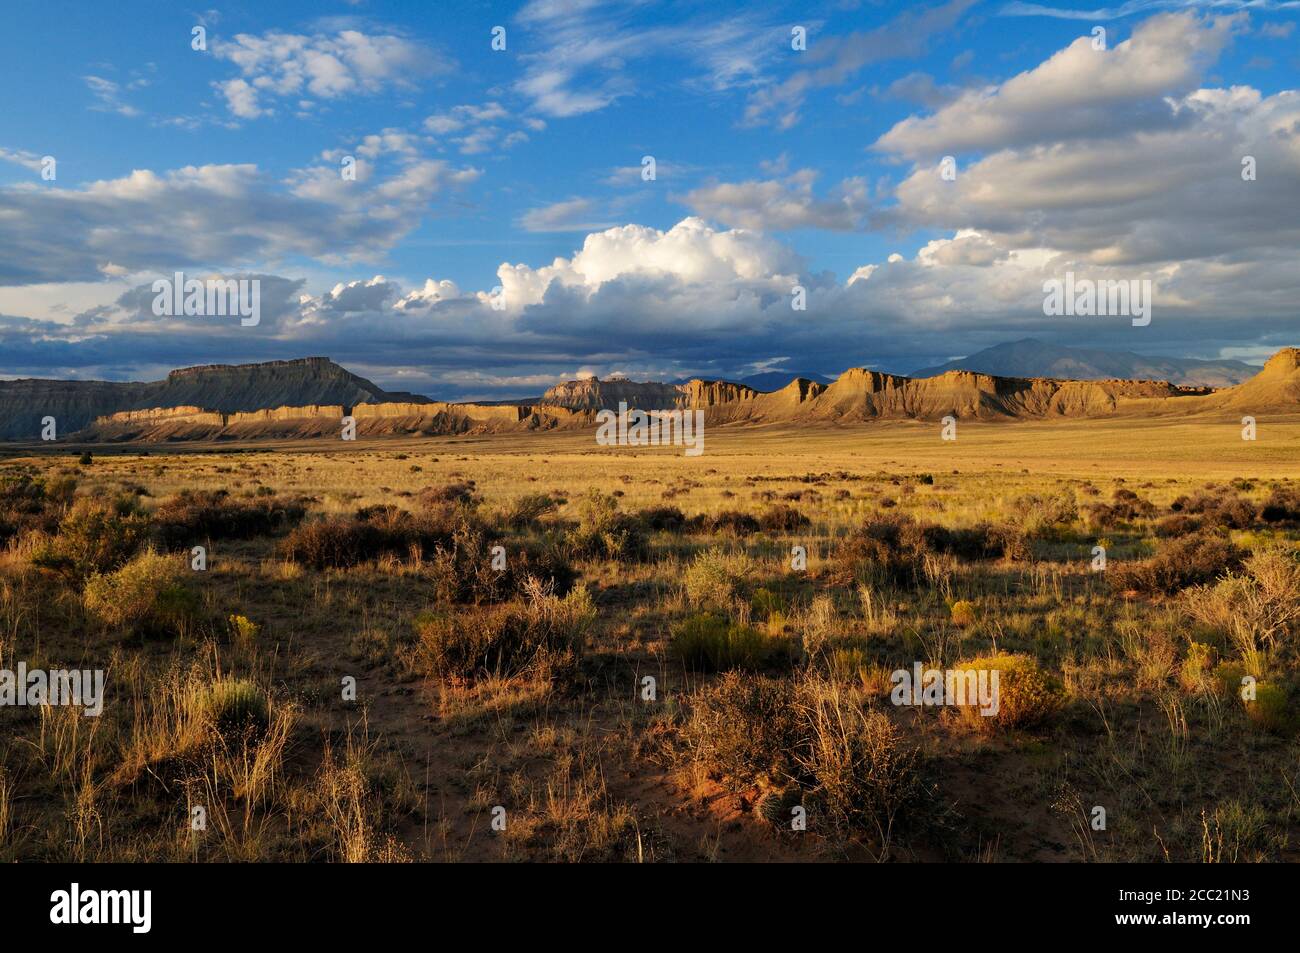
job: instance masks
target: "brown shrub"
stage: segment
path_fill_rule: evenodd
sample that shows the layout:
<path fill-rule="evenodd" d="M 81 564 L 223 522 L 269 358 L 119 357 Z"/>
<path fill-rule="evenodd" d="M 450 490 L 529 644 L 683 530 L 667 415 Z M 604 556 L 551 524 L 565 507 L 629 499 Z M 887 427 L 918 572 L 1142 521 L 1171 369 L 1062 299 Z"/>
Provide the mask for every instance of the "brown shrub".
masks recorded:
<path fill-rule="evenodd" d="M 160 542 L 168 548 L 190 545 L 200 540 L 241 539 L 273 534 L 298 524 L 307 512 L 305 502 L 298 498 L 281 498 L 271 495 L 261 494 L 251 499 L 235 499 L 226 490 L 204 491 L 186 490 L 161 504 L 153 514 L 155 530 Z"/>
<path fill-rule="evenodd" d="M 792 533 L 810 524 L 810 520 L 795 508 L 785 504 L 777 504 L 770 507 L 758 517 L 759 527 L 764 531 L 771 533 Z"/>
<path fill-rule="evenodd" d="M 595 618 L 595 610 L 585 588 L 575 589 L 562 599 L 555 596 L 544 587 L 536 584 L 529 586 L 526 599 L 471 612 L 422 614 L 415 621 L 420 654 L 432 675 L 456 683 L 469 683 L 485 677 L 511 677 L 526 674 L 552 676 L 575 669 L 586 635 Z"/>
<path fill-rule="evenodd" d="M 1111 562 L 1106 573 L 1109 585 L 1115 591 L 1134 591 L 1152 594 L 1172 594 L 1190 586 L 1208 583 L 1240 566 L 1247 553 L 1225 537 L 1204 533 L 1171 540 L 1161 546 L 1157 554 L 1146 560 L 1127 562 Z"/>

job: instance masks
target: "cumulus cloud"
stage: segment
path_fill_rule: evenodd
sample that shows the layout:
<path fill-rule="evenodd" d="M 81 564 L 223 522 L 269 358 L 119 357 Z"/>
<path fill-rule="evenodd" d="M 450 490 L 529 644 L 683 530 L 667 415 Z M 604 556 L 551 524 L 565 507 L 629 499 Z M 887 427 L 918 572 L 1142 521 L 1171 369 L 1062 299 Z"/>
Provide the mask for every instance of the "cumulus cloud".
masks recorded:
<path fill-rule="evenodd" d="M 735 183 L 718 183 L 697 188 L 685 194 L 681 200 L 699 215 L 725 224 L 754 229 L 777 230 L 812 228 L 846 231 L 862 227 L 869 203 L 866 181 L 860 178 L 846 179 L 825 198 L 815 197 L 813 187 L 817 174 L 813 169 L 803 169 L 784 179 L 752 180 Z"/>
<path fill-rule="evenodd" d="M 424 128 L 441 139 L 445 139 L 455 145 L 462 154 L 469 155 L 484 153 L 497 146 L 507 149 L 529 140 L 528 132 L 537 132 L 545 129 L 545 121 L 532 117 L 516 117 L 498 102 L 490 101 L 482 104 L 463 104 L 430 116 L 424 122 Z M 517 128 L 506 131 L 510 124 Z"/>
<path fill-rule="evenodd" d="M 386 174 L 378 174 L 372 165 L 359 161 L 357 181 L 344 181 L 337 165 L 300 169 L 285 182 L 276 181 L 251 164 L 190 166 L 160 174 L 146 170 L 76 188 L 18 185 L 0 189 L 0 216 L 6 223 L 0 234 L 0 285 L 85 280 L 100 275 L 106 265 L 129 272 L 178 267 L 239 265 L 298 254 L 329 260 L 362 259 L 380 254 L 417 225 L 433 196 L 476 179 L 479 170 L 456 167 L 442 160 L 404 160 Z"/>
<path fill-rule="evenodd" d="M 879 150 L 913 158 L 1012 148 L 1167 128 L 1176 125 L 1181 117 L 1163 101 L 1166 95 L 1192 92 L 1205 67 L 1215 60 L 1242 20 L 1224 17 L 1205 23 L 1190 13 L 1151 18 L 1136 27 L 1131 38 L 1105 50 L 1093 49 L 1091 36 L 1082 36 L 1037 67 L 995 86 L 969 91 L 928 117 L 910 117 L 891 128 L 875 145 Z"/>
<path fill-rule="evenodd" d="M 1240 262 L 1294 254 L 1300 235 L 1292 210 L 1300 201 L 1300 96 L 1289 90 L 1266 96 L 1249 87 L 1203 88 L 1195 86 L 1195 71 L 1210 51 L 1220 49 L 1231 25 L 1179 13 L 1145 22 L 1122 48 L 1102 53 L 1075 43 L 1040 67 L 981 94 L 958 118 L 959 102 L 924 120 L 899 123 L 876 146 L 906 156 L 984 146 L 990 151 L 961 168 L 954 181 L 945 180 L 934 161 L 919 162 L 896 189 L 897 205 L 881 214 L 883 220 L 905 227 L 974 228 L 1007 249 L 1036 247 L 1058 249 L 1090 264 L 1150 268 L 1205 259 Z M 1116 63 L 1147 63 L 1166 78 L 1164 85 L 1097 70 L 1102 59 L 1113 56 Z M 1059 129 L 1042 115 L 1044 100 L 1077 121 Z M 1152 117 L 1150 122 L 1117 123 L 1116 115 Z M 1253 181 L 1243 174 L 1246 157 L 1257 173 Z"/>
<path fill-rule="evenodd" d="M 1045 334 L 1042 283 L 1070 265 L 1092 279 L 1133 277 L 1131 269 L 1080 262 L 1059 249 L 1005 250 L 982 232 L 968 229 L 928 242 L 912 257 L 896 254 L 859 268 L 845 281 L 811 271 L 788 245 L 750 229 L 721 229 L 689 217 L 666 231 L 633 224 L 591 233 L 573 253 L 544 265 L 502 263 L 496 275 L 500 296 L 433 277 L 415 285 L 382 276 L 344 282 L 307 294 L 301 281 L 263 276 L 264 322 L 254 330 L 205 318 L 158 319 L 150 313 L 151 290 L 145 283 L 66 322 L 0 318 L 0 338 L 12 370 L 119 361 L 154 366 L 329 354 L 387 386 L 455 398 L 526 396 L 577 369 L 663 380 L 692 375 L 735 377 L 779 359 L 793 369 L 831 374 L 862 364 L 901 372 L 1015 337 Z M 1233 265 L 1194 262 L 1151 272 L 1158 286 L 1153 324 L 1135 330 L 1126 319 L 1056 319 L 1046 333 L 1063 343 L 1204 353 L 1241 344 L 1223 314 L 1250 321 L 1253 342 L 1291 343 L 1294 316 L 1277 305 L 1293 301 L 1298 289 L 1292 261 L 1281 256 Z M 790 307 L 795 283 L 808 289 L 806 311 Z"/>
<path fill-rule="evenodd" d="M 389 87 L 406 88 L 412 86 L 412 79 L 447 70 L 451 63 L 406 38 L 390 34 L 371 35 L 354 29 L 344 29 L 332 35 L 321 33 L 308 35 L 271 31 L 261 35 L 238 34 L 230 40 L 218 39 L 212 43 L 213 55 L 236 66 L 241 76 L 216 83 L 233 115 L 252 120 L 275 111 L 273 101 L 284 97 L 297 101 L 330 100 L 353 94 L 373 94 Z"/>

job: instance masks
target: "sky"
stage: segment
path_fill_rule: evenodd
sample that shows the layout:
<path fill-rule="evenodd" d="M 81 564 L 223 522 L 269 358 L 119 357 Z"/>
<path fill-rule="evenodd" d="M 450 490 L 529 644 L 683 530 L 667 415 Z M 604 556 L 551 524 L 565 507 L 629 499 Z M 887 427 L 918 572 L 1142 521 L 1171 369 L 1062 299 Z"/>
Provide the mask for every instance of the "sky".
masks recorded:
<path fill-rule="evenodd" d="M 1300 344 L 1300 30 L 1300 2 L 1131 0 L 1110 6 L 978 0 L 908 3 L 535 0 L 525 3 L 284 0 L 196 8 L 161 2 L 68 3 L 7 0 L 0 48 L 0 376 L 149 381 L 176 367 L 325 355 L 384 386 L 452 400 L 534 396 L 555 382 L 593 374 L 659 380 L 786 371 L 834 376 L 850 366 L 905 373 L 1017 338 L 1169 356 L 1263 360 L 1280 347 Z M 1089 280 L 1152 281 L 1151 318 L 1044 314 L 1045 283 L 1070 273 Z M 156 314 L 154 281 L 174 276 L 258 281 L 260 318 Z"/>

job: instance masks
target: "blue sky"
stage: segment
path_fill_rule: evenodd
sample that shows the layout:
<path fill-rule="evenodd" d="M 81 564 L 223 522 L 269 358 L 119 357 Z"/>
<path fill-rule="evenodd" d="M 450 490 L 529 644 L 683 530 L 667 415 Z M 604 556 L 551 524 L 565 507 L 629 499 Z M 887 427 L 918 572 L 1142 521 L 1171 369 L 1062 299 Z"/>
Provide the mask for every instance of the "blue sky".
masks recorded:
<path fill-rule="evenodd" d="M 1293 92 L 1299 64 L 1296 3 L 1131 2 L 1111 7 L 996 2 L 735 4 L 694 2 L 362 3 L 223 4 L 207 11 L 156 3 L 8 3 L 0 54 L 0 375 L 146 379 L 185 365 L 326 354 L 383 384 L 448 397 L 518 397 L 581 372 L 639 377 L 738 376 L 771 367 L 831 374 L 855 365 L 903 372 L 1020 336 L 1170 355 L 1260 357 L 1295 340 L 1300 111 Z M 1067 271 L 1157 282 L 1155 321 L 1140 330 L 1121 320 L 1064 321 L 1042 315 L 1042 280 Z M 258 277 L 267 318 L 253 329 L 211 318 L 154 316 L 146 292 L 154 278 L 184 269 L 188 274 Z M 1242 181 L 1239 160 L 1258 152 L 1259 178 Z M 937 175 L 943 155 L 956 158 L 956 182 Z M 807 310 L 790 308 L 793 285 L 807 289 Z M 356 182 L 339 175 L 345 156 L 357 160 Z M 655 157 L 656 179 L 642 180 L 642 157 Z M 791 49 L 793 28 L 806 28 L 806 50 Z M 1105 29 L 1105 48 L 1088 46 L 1094 27 Z M 56 178 L 41 178 L 44 157 L 56 159 Z M 505 28 L 505 51 L 491 49 L 496 26 Z M 194 28 L 202 27 L 207 49 L 191 49 Z M 489 306 L 499 286 L 507 307 Z"/>

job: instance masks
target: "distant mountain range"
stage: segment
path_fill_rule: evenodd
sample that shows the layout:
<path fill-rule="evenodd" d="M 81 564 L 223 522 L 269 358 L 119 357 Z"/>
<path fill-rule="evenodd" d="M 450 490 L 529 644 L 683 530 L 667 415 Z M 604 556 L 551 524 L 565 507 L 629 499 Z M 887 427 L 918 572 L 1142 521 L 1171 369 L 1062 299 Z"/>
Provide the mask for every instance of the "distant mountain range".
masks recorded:
<path fill-rule="evenodd" d="M 1259 370 L 1236 385 L 1221 388 L 1173 383 L 1164 363 L 1140 365 L 1145 370 L 1161 369 L 1161 380 L 1114 377 L 1115 364 L 1088 369 L 1100 379 L 1067 378 L 1059 373 L 1033 375 L 1020 363 L 1007 375 L 956 369 L 925 377 L 904 377 L 861 368 L 850 368 L 829 384 L 799 377 L 769 391 L 739 382 L 696 379 L 675 383 L 590 378 L 559 383 L 532 401 L 453 403 L 388 391 L 322 357 L 244 365 L 210 365 L 173 371 L 166 380 L 148 383 L 33 380 L 0 381 L 0 439 L 37 442 L 46 415 L 56 419 L 59 438 L 83 441 L 143 441 L 251 439 L 337 436 L 342 416 L 355 416 L 360 435 L 443 434 L 592 427 L 597 412 L 623 404 L 638 410 L 702 410 L 709 426 L 738 423 L 825 424 L 844 425 L 880 419 L 936 420 L 950 414 L 963 419 L 988 420 L 1227 414 L 1300 413 L 1300 348 L 1282 348 Z M 1045 358 L 1062 352 L 1031 341 L 1006 346 Z"/>
<path fill-rule="evenodd" d="M 1031 378 L 1038 377 L 1077 380 L 1133 379 L 1140 380 L 1162 380 L 1181 385 L 1226 387 L 1241 383 L 1259 372 L 1260 367 L 1233 360 L 1209 360 L 1147 357 L 1131 352 L 1052 345 L 1031 338 L 997 345 L 942 365 L 918 369 L 907 376 L 915 378 L 933 377 L 952 370 L 964 370 L 1007 377 Z"/>
<path fill-rule="evenodd" d="M 125 411 L 187 406 L 225 413 L 244 412 L 289 405 L 352 405 L 364 402 L 398 401 L 427 402 L 427 397 L 386 391 L 324 357 L 241 365 L 203 365 L 172 371 L 165 380 L 150 382 L 65 381 L 42 379 L 0 380 L 0 439 L 34 439 L 40 432 L 43 417 L 54 416 L 58 434 L 67 434 L 84 428 L 97 417 Z"/>

